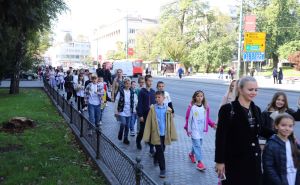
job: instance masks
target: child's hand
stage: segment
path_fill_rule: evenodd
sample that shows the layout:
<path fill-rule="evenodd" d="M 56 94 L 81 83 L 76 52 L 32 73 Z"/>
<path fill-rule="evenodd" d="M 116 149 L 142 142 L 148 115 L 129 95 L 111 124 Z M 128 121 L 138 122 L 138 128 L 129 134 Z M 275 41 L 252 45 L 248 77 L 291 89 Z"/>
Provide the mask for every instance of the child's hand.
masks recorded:
<path fill-rule="evenodd" d="M 217 128 L 217 124 L 214 124 L 213 128 L 216 130 Z"/>
<path fill-rule="evenodd" d="M 187 131 L 187 136 L 190 137 L 191 137 L 192 133 L 193 132 Z"/>

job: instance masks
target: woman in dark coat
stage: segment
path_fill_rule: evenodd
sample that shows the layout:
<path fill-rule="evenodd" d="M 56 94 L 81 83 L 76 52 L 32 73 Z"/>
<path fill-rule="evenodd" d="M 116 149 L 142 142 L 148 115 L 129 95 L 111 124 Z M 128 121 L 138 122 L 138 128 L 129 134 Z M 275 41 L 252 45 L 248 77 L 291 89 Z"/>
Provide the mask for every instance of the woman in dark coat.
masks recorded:
<path fill-rule="evenodd" d="M 67 76 L 64 78 L 65 82 L 64 87 L 65 85 L 65 90 L 67 93 L 67 100 L 69 101 L 72 95 L 74 87 L 73 89 L 73 76 L 69 73 L 71 73 L 69 69 L 67 72 Z"/>
<path fill-rule="evenodd" d="M 243 77 L 238 84 L 238 96 L 234 102 L 223 105 L 220 109 L 218 119 L 218 125 L 216 133 L 216 145 L 215 154 L 216 170 L 220 178 L 225 174 L 226 180 L 222 181 L 222 185 L 262 185 L 261 157 L 261 150 L 258 141 L 258 136 L 262 135 L 265 137 L 270 137 L 273 133 L 261 129 L 261 113 L 260 108 L 255 105 L 253 101 L 254 98 L 257 94 L 257 81 L 252 77 Z"/>
<path fill-rule="evenodd" d="M 283 76 L 283 72 L 281 67 L 280 66 L 278 74 L 278 78 L 279 84 L 282 84 Z"/>

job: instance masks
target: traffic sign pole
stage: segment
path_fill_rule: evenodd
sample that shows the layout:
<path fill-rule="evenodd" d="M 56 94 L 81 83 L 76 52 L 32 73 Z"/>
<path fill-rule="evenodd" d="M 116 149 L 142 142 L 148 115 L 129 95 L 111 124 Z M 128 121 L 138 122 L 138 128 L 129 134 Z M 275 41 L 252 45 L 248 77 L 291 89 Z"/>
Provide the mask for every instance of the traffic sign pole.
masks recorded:
<path fill-rule="evenodd" d="M 238 61 L 237 74 L 237 78 L 240 78 L 241 77 L 240 70 L 241 70 L 240 68 L 241 64 L 240 66 L 241 60 L 241 52 L 242 42 L 241 44 L 242 40 L 242 29 L 243 13 L 243 0 L 241 0 L 240 9 L 240 16 L 239 31 L 239 36 L 238 51 Z"/>

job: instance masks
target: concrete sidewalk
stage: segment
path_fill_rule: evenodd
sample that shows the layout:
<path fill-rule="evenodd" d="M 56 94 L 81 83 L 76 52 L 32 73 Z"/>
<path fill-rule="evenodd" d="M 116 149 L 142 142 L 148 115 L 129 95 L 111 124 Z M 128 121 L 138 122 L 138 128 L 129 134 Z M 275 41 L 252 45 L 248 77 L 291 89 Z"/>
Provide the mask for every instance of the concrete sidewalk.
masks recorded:
<path fill-rule="evenodd" d="M 273 83 L 273 79 L 270 77 L 259 76 L 255 76 L 253 77 L 257 79 L 259 88 L 268 89 L 280 90 L 285 91 L 291 91 L 300 92 L 300 83 L 299 79 L 297 82 L 297 80 L 293 82 L 289 80 L 284 79 L 281 84 L 275 84 Z M 166 79 L 182 80 L 197 82 L 207 83 L 214 84 L 219 84 L 228 85 L 230 82 L 230 80 L 226 79 L 224 74 L 223 79 L 219 79 L 219 74 L 211 73 L 209 74 L 194 74 L 189 76 L 185 76 L 181 79 L 177 76 L 167 76 L 169 77 L 163 76 L 155 76 L 155 78 L 159 78 L 163 79 L 168 78 Z"/>

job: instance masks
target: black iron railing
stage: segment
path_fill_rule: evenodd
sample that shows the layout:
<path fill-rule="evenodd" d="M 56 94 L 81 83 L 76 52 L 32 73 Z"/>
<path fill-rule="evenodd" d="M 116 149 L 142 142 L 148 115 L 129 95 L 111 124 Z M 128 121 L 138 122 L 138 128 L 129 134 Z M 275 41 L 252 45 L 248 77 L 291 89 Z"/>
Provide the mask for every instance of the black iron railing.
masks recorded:
<path fill-rule="evenodd" d="M 50 84 L 44 79 L 44 86 L 45 90 L 52 98 L 54 102 L 70 120 L 69 124 L 74 124 L 80 134 L 80 137 L 84 138 L 87 142 L 93 149 L 96 154 L 96 159 L 102 161 L 116 178 L 120 184 L 125 185 L 158 185 L 143 169 L 140 158 L 138 158 L 134 161 L 109 139 L 102 131 L 100 125 L 93 125 L 80 111 L 76 110 L 73 104 L 68 102 L 65 97 L 64 94 L 60 94 L 58 89 L 50 86 Z"/>

